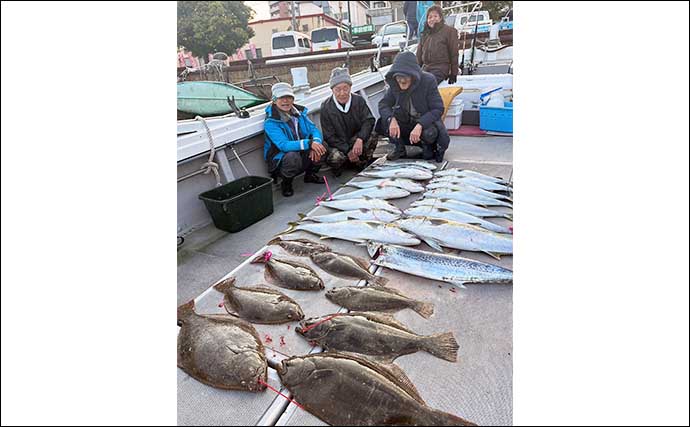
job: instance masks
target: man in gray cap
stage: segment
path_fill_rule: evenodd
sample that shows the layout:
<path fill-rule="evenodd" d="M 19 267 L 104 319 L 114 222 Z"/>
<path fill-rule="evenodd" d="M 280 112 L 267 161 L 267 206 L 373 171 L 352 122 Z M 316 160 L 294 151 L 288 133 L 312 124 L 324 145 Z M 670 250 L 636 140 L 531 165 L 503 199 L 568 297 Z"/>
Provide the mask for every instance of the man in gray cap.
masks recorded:
<path fill-rule="evenodd" d="M 331 73 L 330 84 L 333 94 L 322 103 L 320 118 L 324 139 L 328 147 L 328 154 L 326 162 L 332 169 L 336 177 L 340 175 L 345 165 L 349 164 L 360 170 L 367 166 L 370 162 L 376 147 L 376 138 L 371 136 L 375 120 L 366 102 L 361 96 L 351 93 L 352 81 L 348 72 L 347 68 L 334 68 Z"/>
<path fill-rule="evenodd" d="M 273 84 L 272 91 L 272 102 L 265 110 L 264 135 L 265 133 L 264 157 L 268 164 L 269 173 L 275 178 L 282 177 L 281 186 L 283 195 L 287 197 L 294 195 L 292 184 L 293 178 L 304 171 L 304 183 L 324 184 L 324 179 L 316 175 L 325 158 L 326 151 L 321 132 L 307 116 L 308 110 L 303 106 L 294 104 L 294 94 L 290 85 L 284 82 Z"/>

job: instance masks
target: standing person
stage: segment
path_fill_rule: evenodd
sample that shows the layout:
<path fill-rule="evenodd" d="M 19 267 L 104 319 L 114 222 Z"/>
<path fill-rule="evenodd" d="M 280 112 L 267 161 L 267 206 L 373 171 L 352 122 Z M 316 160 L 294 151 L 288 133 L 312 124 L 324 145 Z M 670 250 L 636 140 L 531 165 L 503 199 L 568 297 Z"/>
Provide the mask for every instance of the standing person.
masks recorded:
<path fill-rule="evenodd" d="M 377 128 L 386 133 L 395 148 L 393 152 L 388 155 L 388 159 L 393 160 L 406 156 L 405 145 L 421 143 L 424 160 L 433 159 L 437 162 L 441 162 L 451 140 L 441 119 L 444 109 L 444 105 L 438 89 L 435 77 L 431 74 L 420 69 L 414 53 L 407 51 L 403 51 L 397 55 L 389 71 L 385 76 L 388 88 L 384 96 L 379 103 L 380 120 Z"/>
<path fill-rule="evenodd" d="M 325 100 L 321 106 L 320 120 L 325 142 L 328 148 L 326 163 L 332 168 L 335 176 L 340 176 L 345 165 L 349 163 L 359 169 L 363 169 L 372 158 L 376 147 L 376 138 L 372 138 L 372 130 L 374 126 L 375 120 L 364 98 L 356 94 L 351 94 L 352 81 L 347 68 L 336 68 L 331 71 L 330 85 L 333 95 Z"/>
<path fill-rule="evenodd" d="M 408 42 L 418 37 L 418 23 L 416 15 L 417 11 L 417 1 L 404 1 L 403 9 L 408 26 L 409 31 L 409 35 Z"/>
<path fill-rule="evenodd" d="M 443 17 L 441 6 L 433 5 L 427 12 L 427 17 L 425 26 L 421 36 L 421 40 L 417 48 L 417 60 L 423 71 L 427 71 L 435 76 L 437 83 L 447 79 L 449 84 L 453 84 L 457 81 L 458 69 L 458 34 L 456 29 L 445 24 Z"/>
<path fill-rule="evenodd" d="M 418 23 L 417 34 L 418 37 L 422 37 L 421 36 L 426 20 L 426 15 L 427 11 L 430 7 L 434 5 L 434 1 L 417 1 L 416 14 L 416 19 Z"/>
<path fill-rule="evenodd" d="M 290 85 L 283 82 L 272 85 L 272 102 L 265 110 L 266 114 L 264 125 L 265 140 L 264 149 L 264 158 L 268 164 L 269 173 L 275 178 L 282 177 L 281 186 L 283 195 L 288 198 L 294 194 L 292 183 L 295 176 L 304 172 L 304 183 L 324 184 L 324 179 L 316 175 L 325 158 L 326 148 L 323 144 L 321 132 L 307 116 L 307 109 L 303 106 L 294 104 L 294 94 Z"/>

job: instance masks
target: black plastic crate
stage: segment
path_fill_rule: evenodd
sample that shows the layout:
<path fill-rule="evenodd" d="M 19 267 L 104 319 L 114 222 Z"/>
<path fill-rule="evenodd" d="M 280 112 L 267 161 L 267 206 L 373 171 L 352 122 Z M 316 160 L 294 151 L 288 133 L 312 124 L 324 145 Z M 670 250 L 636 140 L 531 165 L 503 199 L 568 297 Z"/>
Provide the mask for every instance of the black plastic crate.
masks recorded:
<path fill-rule="evenodd" d="M 213 220 L 214 225 L 219 229 L 232 233 L 237 232 L 257 222 L 273 213 L 272 186 L 272 179 L 258 176 L 248 176 L 233 181 L 199 195 L 200 199 L 204 202 Z"/>

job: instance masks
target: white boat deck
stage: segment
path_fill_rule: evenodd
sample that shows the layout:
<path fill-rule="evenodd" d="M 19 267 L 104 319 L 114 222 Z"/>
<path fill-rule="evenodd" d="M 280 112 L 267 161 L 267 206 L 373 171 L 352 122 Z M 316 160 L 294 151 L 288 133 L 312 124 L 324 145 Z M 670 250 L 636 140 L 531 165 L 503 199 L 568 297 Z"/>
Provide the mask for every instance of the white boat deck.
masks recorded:
<path fill-rule="evenodd" d="M 465 289 L 380 268 L 376 273 L 390 279 L 390 285 L 413 298 L 433 302 L 436 310 L 432 318 L 424 319 L 410 310 L 399 311 L 394 316 L 416 332 L 425 335 L 452 330 L 460 346 L 457 363 L 447 362 L 422 352 L 400 357 L 395 361 L 407 374 L 429 406 L 461 416 L 481 425 L 512 425 L 512 285 L 470 285 Z M 323 187 L 299 183 L 294 197 L 286 199 L 279 195 L 274 197 L 276 213 L 238 233 L 228 234 L 209 227 L 189 235 L 178 256 L 178 303 L 196 298 L 198 313 L 222 313 L 220 293 L 207 289 L 223 277 L 235 275 L 241 287 L 263 283 L 263 264 L 250 264 L 244 253 L 259 253 L 270 238 L 286 228 L 288 221 L 296 220 L 298 212 L 307 212 L 314 208 L 314 199 L 325 191 Z M 259 394 L 215 389 L 201 384 L 178 369 L 178 425 L 325 425 L 322 421 L 269 390 Z M 487 137 L 477 138 L 453 137 L 446 157 L 450 167 L 464 167 L 508 179 L 512 172 L 512 137 Z M 277 361 L 288 356 L 320 351 L 294 332 L 295 323 L 280 325 L 255 325 L 267 348 L 267 357 Z M 300 304 L 307 318 L 336 312 L 342 309 L 326 299 L 323 292 L 302 292 L 280 289 Z M 340 240 L 325 240 L 333 249 L 368 259 L 365 248 Z M 356 283 L 329 275 L 310 263 L 308 257 L 299 261 L 310 264 L 324 279 L 328 288 Z M 503 257 L 499 263 L 483 254 L 462 252 L 463 256 L 512 268 L 512 256 Z M 393 202 L 403 209 L 421 195 L 416 194 Z M 281 390 L 276 372 L 269 368 L 269 384 Z M 345 175 L 337 179 L 326 173 L 332 188 L 350 178 Z M 291 237 L 319 238 L 308 233 L 296 232 Z M 270 247 L 277 256 L 286 255 L 277 247 Z M 196 243 L 218 236 L 211 244 Z M 507 220 L 491 219 L 500 224 L 510 224 Z M 318 208 L 317 212 L 329 212 L 328 208 Z"/>

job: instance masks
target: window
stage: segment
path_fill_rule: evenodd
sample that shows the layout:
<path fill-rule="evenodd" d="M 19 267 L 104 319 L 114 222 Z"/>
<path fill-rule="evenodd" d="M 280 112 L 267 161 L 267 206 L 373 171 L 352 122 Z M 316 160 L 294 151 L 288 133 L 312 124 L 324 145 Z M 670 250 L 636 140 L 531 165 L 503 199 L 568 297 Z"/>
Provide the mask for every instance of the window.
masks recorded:
<path fill-rule="evenodd" d="M 311 38 L 312 43 L 319 43 L 331 41 L 336 41 L 338 38 L 338 29 L 330 27 L 332 28 L 324 28 L 312 31 Z"/>
<path fill-rule="evenodd" d="M 305 47 L 304 44 L 304 39 L 300 38 L 298 40 L 298 46 L 301 47 Z"/>
<path fill-rule="evenodd" d="M 261 48 L 256 48 L 256 58 L 262 58 L 262 53 Z"/>
<path fill-rule="evenodd" d="M 295 47 L 295 41 L 293 35 L 283 36 L 274 37 L 272 43 L 272 49 L 279 49 L 290 48 Z"/>
<path fill-rule="evenodd" d="M 253 58 L 252 56 L 251 49 L 247 49 L 243 52 L 245 53 L 245 57 L 248 59 L 252 59 Z"/>
<path fill-rule="evenodd" d="M 304 32 L 308 32 L 308 24 L 304 24 L 303 26 L 302 24 L 302 31 Z"/>
<path fill-rule="evenodd" d="M 377 1 L 379 2 L 373 2 L 372 8 L 374 9 L 377 8 L 383 8 L 387 7 L 385 2 Z"/>
<path fill-rule="evenodd" d="M 395 25 L 390 25 L 387 27 L 385 27 L 385 32 L 386 35 L 397 34 L 405 34 L 407 33 L 407 29 L 405 24 L 397 24 Z M 382 27 L 380 31 L 379 29 L 379 35 L 383 35 L 384 29 Z"/>
<path fill-rule="evenodd" d="M 192 67 L 193 65 L 193 64 L 190 58 L 186 57 L 184 59 L 185 66 L 188 67 Z"/>
<path fill-rule="evenodd" d="M 308 39 L 304 39 L 304 45 L 306 48 L 310 48 L 310 43 Z"/>

